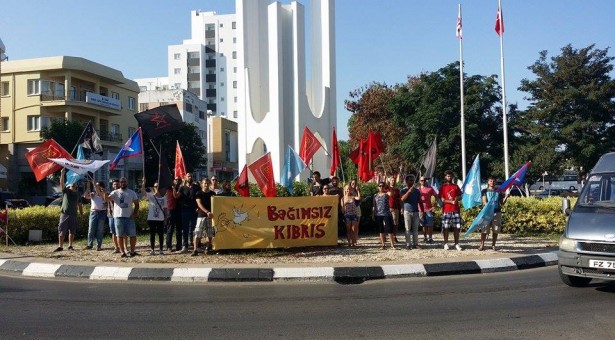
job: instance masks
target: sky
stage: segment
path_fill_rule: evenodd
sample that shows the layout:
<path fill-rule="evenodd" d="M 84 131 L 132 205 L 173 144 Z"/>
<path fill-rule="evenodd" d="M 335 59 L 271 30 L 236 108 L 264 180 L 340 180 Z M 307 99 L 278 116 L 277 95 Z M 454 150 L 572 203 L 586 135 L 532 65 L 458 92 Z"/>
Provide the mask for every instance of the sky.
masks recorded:
<path fill-rule="evenodd" d="M 500 75 L 500 43 L 494 27 L 498 1 L 494 0 L 439 0 L 435 1 L 413 0 L 335 0 L 336 39 L 337 119 L 338 139 L 348 140 L 347 122 L 350 115 L 343 106 L 351 91 L 376 82 L 391 85 L 405 83 L 408 76 L 434 71 L 459 60 L 459 42 L 455 35 L 458 5 L 462 5 L 464 70 L 467 75 Z M 119 70 L 129 79 L 167 76 L 167 46 L 179 44 L 190 37 L 190 10 L 214 11 L 220 14 L 235 13 L 235 0 L 109 0 L 105 1 L 33 0 L 3 0 L 0 4 L 0 38 L 4 43 L 10 60 L 66 55 L 85 58 Z M 569 44 L 578 49 L 594 44 L 600 49 L 612 47 L 615 37 L 615 26 L 611 23 L 615 15 L 615 2 L 608 0 L 503 0 L 505 85 L 508 104 L 517 103 L 523 110 L 528 104 L 525 94 L 517 90 L 522 79 L 533 79 L 533 75 L 527 68 L 538 59 L 540 51 L 547 50 L 549 57 L 559 55 L 562 47 Z M 615 56 L 615 50 L 609 50 L 609 56 Z M 309 0 L 299 0 L 307 6 Z"/>

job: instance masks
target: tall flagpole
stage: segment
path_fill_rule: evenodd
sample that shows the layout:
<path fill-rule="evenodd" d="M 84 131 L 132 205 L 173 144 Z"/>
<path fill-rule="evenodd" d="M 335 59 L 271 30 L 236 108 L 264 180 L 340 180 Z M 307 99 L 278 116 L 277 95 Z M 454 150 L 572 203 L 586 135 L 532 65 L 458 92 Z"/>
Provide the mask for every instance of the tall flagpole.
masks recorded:
<path fill-rule="evenodd" d="M 501 64 L 501 77 L 502 99 L 503 128 L 504 154 L 505 174 L 506 178 L 510 178 L 509 169 L 508 139 L 507 124 L 507 115 L 506 98 L 505 81 L 504 58 L 503 39 L 504 27 L 501 3 L 501 0 L 498 0 L 498 9 L 496 21 L 496 32 L 498 33 L 500 40 Z"/>
<path fill-rule="evenodd" d="M 462 162 L 462 180 L 465 181 L 466 173 L 466 160 L 465 137 L 465 129 L 464 106 L 464 78 L 463 65 L 462 32 L 462 26 L 461 3 L 458 6 L 458 13 L 456 33 L 459 41 L 460 68 L 460 102 L 461 111 L 460 109 L 461 123 L 461 140 Z"/>

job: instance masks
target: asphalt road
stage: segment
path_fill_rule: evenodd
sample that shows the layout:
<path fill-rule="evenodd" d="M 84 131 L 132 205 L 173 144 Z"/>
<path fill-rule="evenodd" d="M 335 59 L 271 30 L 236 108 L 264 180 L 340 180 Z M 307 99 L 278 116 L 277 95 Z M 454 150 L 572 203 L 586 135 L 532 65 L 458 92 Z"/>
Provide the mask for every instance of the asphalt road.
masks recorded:
<path fill-rule="evenodd" d="M 615 313 L 615 283 L 596 283 L 587 288 L 569 288 L 560 282 L 555 267 L 538 269 L 492 274 L 371 281 L 358 285 L 344 285 L 329 283 L 194 284 L 130 282 L 105 282 L 46 280 L 8 276 L 0 277 L 0 337 L 4 339 L 30 338 L 118 338 L 167 339 L 192 337 L 225 339 L 258 338 L 304 339 L 309 338 L 364 338 L 368 339 L 449 337 L 454 338 L 521 338 L 606 339 L 615 337 L 615 327 L 612 317 Z"/>

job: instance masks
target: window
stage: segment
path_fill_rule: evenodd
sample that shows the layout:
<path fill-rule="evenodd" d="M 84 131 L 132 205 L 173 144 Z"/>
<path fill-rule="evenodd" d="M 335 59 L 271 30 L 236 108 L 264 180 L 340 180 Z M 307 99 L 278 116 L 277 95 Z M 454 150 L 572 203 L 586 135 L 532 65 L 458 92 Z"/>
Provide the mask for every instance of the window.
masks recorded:
<path fill-rule="evenodd" d="M 231 142 L 230 131 L 225 131 L 225 161 L 230 161 L 230 156 Z"/>
<path fill-rule="evenodd" d="M 238 52 L 234 51 L 232 53 L 232 59 L 237 59 L 237 53 Z"/>
<path fill-rule="evenodd" d="M 7 81 L 0 83 L 0 95 L 3 96 L 8 96 L 9 94 L 9 82 Z"/>
<path fill-rule="evenodd" d="M 199 111 L 199 118 L 201 119 L 205 119 L 205 113 L 203 111 Z"/>
<path fill-rule="evenodd" d="M 63 83 L 52 83 L 53 87 L 54 95 L 54 97 L 60 98 L 64 98 L 65 96 L 65 84 Z"/>
<path fill-rule="evenodd" d="M 148 109 L 148 104 L 146 103 L 140 103 L 139 106 L 139 111 L 144 111 Z"/>
<path fill-rule="evenodd" d="M 223 23 L 220 23 L 219 27 L 222 28 L 223 28 Z"/>
<path fill-rule="evenodd" d="M 30 95 L 40 95 L 40 80 L 38 79 L 31 79 L 27 81 L 27 90 L 28 90 L 27 94 Z"/>
<path fill-rule="evenodd" d="M 174 70 L 174 74 L 177 75 L 181 74 L 181 68 L 175 68 Z"/>
<path fill-rule="evenodd" d="M 233 37 L 233 43 L 236 43 L 237 39 L 236 37 Z"/>
<path fill-rule="evenodd" d="M 232 23 L 232 29 L 236 29 L 236 23 L 234 20 Z"/>
<path fill-rule="evenodd" d="M 237 73 L 237 67 L 234 67 L 233 69 L 233 73 Z"/>
<path fill-rule="evenodd" d="M 234 98 L 234 103 L 237 103 L 237 99 L 238 100 L 236 95 Z"/>
<path fill-rule="evenodd" d="M 110 131 L 111 135 L 119 137 L 120 133 L 120 128 L 118 124 L 111 124 L 111 126 Z"/>
<path fill-rule="evenodd" d="M 9 131 L 9 117 L 2 117 L 1 122 L 2 126 L 1 127 L 2 130 L 0 131 Z"/>
<path fill-rule="evenodd" d="M 30 131 L 40 131 L 41 126 L 40 125 L 40 116 L 29 115 L 28 117 L 27 115 L 27 130 Z"/>
<path fill-rule="evenodd" d="M 181 54 L 179 53 L 175 53 L 174 56 L 174 60 L 179 60 L 181 58 Z"/>
<path fill-rule="evenodd" d="M 69 95 L 70 100 L 75 100 L 77 97 L 77 91 L 76 87 L 72 86 L 71 86 Z"/>
<path fill-rule="evenodd" d="M 236 118 L 234 119 L 238 118 L 238 111 L 234 110 L 236 111 L 233 111 L 233 118 Z"/>
<path fill-rule="evenodd" d="M 237 88 L 237 81 L 233 81 L 233 88 Z"/>
<path fill-rule="evenodd" d="M 131 138 L 132 136 L 136 131 L 136 128 L 134 127 L 128 127 L 128 134 Z"/>
<path fill-rule="evenodd" d="M 116 92 L 111 92 L 111 98 L 113 98 L 119 100 L 120 100 L 120 94 Z"/>
<path fill-rule="evenodd" d="M 192 112 L 192 104 L 189 103 L 185 103 L 185 110 L 188 112 Z"/>
<path fill-rule="evenodd" d="M 129 95 L 128 100 L 128 109 L 131 110 L 135 110 L 136 106 L 136 99 L 134 97 L 130 97 Z"/>

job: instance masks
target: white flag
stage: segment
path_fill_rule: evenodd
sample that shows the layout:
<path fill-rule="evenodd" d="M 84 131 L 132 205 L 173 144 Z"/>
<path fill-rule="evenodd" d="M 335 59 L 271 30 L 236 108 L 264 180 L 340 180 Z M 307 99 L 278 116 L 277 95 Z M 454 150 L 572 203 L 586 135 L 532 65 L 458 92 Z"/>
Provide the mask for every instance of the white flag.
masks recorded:
<path fill-rule="evenodd" d="M 59 165 L 80 175 L 84 175 L 88 172 L 94 172 L 104 165 L 110 161 L 108 160 L 83 160 L 60 158 L 50 158 L 50 160 Z"/>

